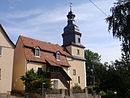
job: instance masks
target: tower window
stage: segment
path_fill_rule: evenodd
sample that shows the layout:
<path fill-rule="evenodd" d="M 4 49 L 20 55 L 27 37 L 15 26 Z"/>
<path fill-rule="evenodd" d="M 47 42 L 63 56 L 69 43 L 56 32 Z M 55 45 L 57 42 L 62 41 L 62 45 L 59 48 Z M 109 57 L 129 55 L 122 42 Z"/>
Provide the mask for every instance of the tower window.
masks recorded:
<path fill-rule="evenodd" d="M 39 47 L 35 47 L 35 57 L 40 57 L 40 48 Z"/>
<path fill-rule="evenodd" d="M 2 56 L 2 46 L 0 46 L 0 56 Z"/>
<path fill-rule="evenodd" d="M 76 75 L 76 71 L 77 70 L 73 69 L 73 75 Z"/>
<path fill-rule="evenodd" d="M 78 82 L 80 85 L 80 76 L 78 76 Z"/>
<path fill-rule="evenodd" d="M 80 38 L 78 38 L 78 43 L 80 43 Z"/>
<path fill-rule="evenodd" d="M 60 52 L 56 52 L 56 59 L 59 61 L 61 59 L 61 55 Z"/>
<path fill-rule="evenodd" d="M 80 53 L 79 49 L 77 49 L 77 55 L 81 54 Z"/>

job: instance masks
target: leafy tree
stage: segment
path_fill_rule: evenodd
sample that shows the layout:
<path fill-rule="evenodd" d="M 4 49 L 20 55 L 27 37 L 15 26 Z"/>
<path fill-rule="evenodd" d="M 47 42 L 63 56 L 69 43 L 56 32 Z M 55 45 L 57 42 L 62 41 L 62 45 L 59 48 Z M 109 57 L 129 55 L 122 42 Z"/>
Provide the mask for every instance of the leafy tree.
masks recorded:
<path fill-rule="evenodd" d="M 94 85 L 92 84 L 97 85 L 100 83 L 100 79 L 101 79 L 103 74 L 106 69 L 104 65 L 103 67 L 103 64 L 99 61 L 101 60 L 101 56 L 97 53 L 95 53 L 89 50 L 85 50 L 86 65 L 86 69 L 87 79 L 87 85 Z"/>
<path fill-rule="evenodd" d="M 106 83 L 108 81 L 106 80 L 103 84 L 107 86 L 105 89 L 109 89 L 116 90 L 117 92 L 118 98 L 130 98 L 130 84 L 129 86 L 130 78 L 130 0 L 117 0 L 117 1 L 114 6 L 114 7 L 111 8 L 111 13 L 113 14 L 106 19 L 109 24 L 109 28 L 108 29 L 112 31 L 114 37 L 118 38 L 122 43 L 122 59 L 120 60 L 116 60 L 115 63 L 113 63 L 111 68 L 108 70 L 108 74 L 107 76 L 109 80 L 112 84 L 111 85 Z M 112 80 L 110 79 L 109 74 L 111 77 L 111 78 L 114 77 Z"/>
<path fill-rule="evenodd" d="M 129 83 L 130 81 L 130 77 L 126 70 L 122 65 L 122 61 L 121 63 L 118 61 L 116 61 L 110 65 L 109 66 L 107 70 L 106 71 L 106 75 L 105 73 L 101 80 L 99 87 L 100 91 L 108 92 L 107 91 L 117 92 L 116 98 L 129 98 L 130 96 L 130 87 Z"/>
<path fill-rule="evenodd" d="M 122 44 L 122 59 L 124 59 L 124 61 L 128 64 L 126 65 L 130 65 L 130 0 L 119 0 L 115 3 L 114 7 L 111 8 L 111 13 L 113 14 L 106 19 L 109 24 L 109 28 L 108 29 L 112 31 L 114 37 L 119 38 L 121 40 Z"/>
<path fill-rule="evenodd" d="M 100 57 L 102 57 L 97 53 L 95 53 L 89 50 L 85 50 L 86 65 L 87 71 L 87 80 L 88 84 L 87 82 L 88 87 L 92 87 L 92 89 L 94 89 L 97 93 L 101 91 L 105 92 L 104 98 L 129 98 L 130 96 L 130 84 L 129 86 L 130 78 L 130 73 L 127 67 L 126 66 L 127 63 L 122 62 L 122 60 L 120 61 L 116 60 L 115 62 L 111 62 L 111 64 L 108 64 L 106 61 L 103 65 L 100 61 Z M 95 86 L 92 86 L 94 83 Z M 94 79 L 95 76 L 95 81 Z"/>
<path fill-rule="evenodd" d="M 36 72 L 32 69 L 30 70 L 25 74 L 27 75 L 21 76 L 21 79 L 24 83 L 25 84 L 25 88 L 26 92 L 35 92 L 36 93 L 40 88 L 41 90 L 42 84 L 43 83 L 45 83 L 45 87 L 43 87 L 47 89 L 51 88 L 52 84 L 51 86 L 51 80 L 45 77 L 47 76 L 45 75 L 46 73 L 39 71 L 41 72 L 38 71 Z"/>

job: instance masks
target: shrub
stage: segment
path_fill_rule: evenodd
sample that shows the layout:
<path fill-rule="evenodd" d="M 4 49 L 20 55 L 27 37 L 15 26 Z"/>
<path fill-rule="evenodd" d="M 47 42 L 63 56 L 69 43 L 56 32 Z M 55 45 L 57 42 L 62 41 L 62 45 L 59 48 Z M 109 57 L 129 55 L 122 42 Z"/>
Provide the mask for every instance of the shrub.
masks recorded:
<path fill-rule="evenodd" d="M 81 87 L 77 84 L 76 83 L 74 87 L 72 87 L 74 93 L 78 93 L 82 92 L 82 91 Z"/>
<path fill-rule="evenodd" d="M 36 72 L 32 69 L 30 70 L 25 74 L 27 75 L 21 76 L 21 79 L 25 85 L 25 88 L 26 92 L 33 93 L 37 93 L 37 91 L 39 91 L 42 87 L 43 84 L 41 83 L 45 83 L 44 88 L 49 89 L 51 88 L 52 84 L 51 85 L 51 80 L 45 77 L 46 76 L 45 73 L 42 73 Z"/>

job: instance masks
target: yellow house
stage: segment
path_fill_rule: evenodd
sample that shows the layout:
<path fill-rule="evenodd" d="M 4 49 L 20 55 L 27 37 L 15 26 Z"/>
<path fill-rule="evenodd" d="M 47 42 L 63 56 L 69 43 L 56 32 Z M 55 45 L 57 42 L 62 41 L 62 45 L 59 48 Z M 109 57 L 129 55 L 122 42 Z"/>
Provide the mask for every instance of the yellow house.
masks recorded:
<path fill-rule="evenodd" d="M 25 88 L 22 81 L 20 79 L 21 76 L 25 75 L 25 73 L 29 70 L 33 68 L 35 70 L 42 70 L 46 72 L 48 72 L 50 77 L 53 82 L 53 88 L 62 89 L 70 88 L 76 85 L 77 84 L 83 88 L 86 86 L 86 72 L 84 54 L 84 48 L 85 48 L 81 43 L 81 34 L 78 27 L 74 23 L 74 19 L 75 15 L 70 11 L 67 16 L 68 20 L 68 24 L 67 25 L 64 29 L 64 31 L 62 35 L 63 39 L 63 45 L 61 46 L 52 44 L 45 42 L 44 42 L 30 38 L 24 37 L 25 36 L 20 36 L 18 39 L 14 53 L 14 58 L 13 77 L 13 90 L 21 91 L 25 90 Z"/>
<path fill-rule="evenodd" d="M 11 41 L 3 28 L 1 24 L 0 25 L 0 94 L 7 94 L 11 92 L 12 88 L 12 76 L 13 64 L 14 48 L 15 46 L 12 41 Z"/>

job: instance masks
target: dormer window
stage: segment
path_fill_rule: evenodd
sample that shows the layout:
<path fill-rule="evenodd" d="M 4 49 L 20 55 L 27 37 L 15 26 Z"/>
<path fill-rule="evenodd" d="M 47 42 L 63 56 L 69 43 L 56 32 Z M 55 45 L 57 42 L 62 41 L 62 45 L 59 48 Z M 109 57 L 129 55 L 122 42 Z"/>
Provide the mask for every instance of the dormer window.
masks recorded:
<path fill-rule="evenodd" d="M 39 47 L 35 47 L 35 57 L 40 57 L 40 48 Z"/>
<path fill-rule="evenodd" d="M 56 52 L 56 60 L 59 61 L 60 61 L 61 57 L 61 56 L 60 52 Z"/>

